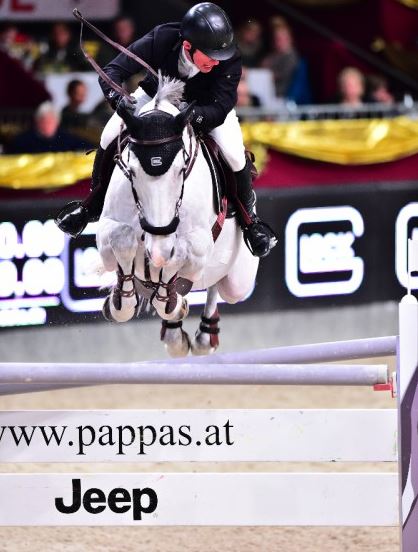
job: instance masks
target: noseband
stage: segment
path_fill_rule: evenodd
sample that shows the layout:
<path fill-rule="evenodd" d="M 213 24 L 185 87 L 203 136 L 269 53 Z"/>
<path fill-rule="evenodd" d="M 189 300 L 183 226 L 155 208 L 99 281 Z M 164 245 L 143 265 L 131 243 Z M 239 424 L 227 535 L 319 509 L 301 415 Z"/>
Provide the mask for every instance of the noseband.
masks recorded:
<path fill-rule="evenodd" d="M 183 198 L 185 182 L 191 171 L 196 160 L 199 148 L 199 141 L 196 137 L 196 145 L 193 153 L 193 132 L 191 127 L 188 123 L 187 128 L 189 139 L 189 150 L 187 153 L 182 133 L 158 139 L 138 139 L 131 136 L 127 136 L 127 141 L 131 146 L 153 147 L 167 144 L 181 140 L 182 142 L 181 148 L 185 164 L 181 172 L 183 180 L 180 194 L 177 200 L 175 207 L 174 215 L 170 223 L 164 226 L 154 226 L 147 220 L 144 211 L 133 182 L 133 172 L 121 159 L 120 154 L 115 157 L 115 161 L 129 180 L 131 184 L 131 189 L 139 215 L 139 221 L 142 229 L 149 234 L 161 236 L 166 236 L 175 233 L 180 222 L 179 213 Z M 158 110 L 153 110 L 139 116 L 142 117 L 154 111 L 160 111 Z"/>

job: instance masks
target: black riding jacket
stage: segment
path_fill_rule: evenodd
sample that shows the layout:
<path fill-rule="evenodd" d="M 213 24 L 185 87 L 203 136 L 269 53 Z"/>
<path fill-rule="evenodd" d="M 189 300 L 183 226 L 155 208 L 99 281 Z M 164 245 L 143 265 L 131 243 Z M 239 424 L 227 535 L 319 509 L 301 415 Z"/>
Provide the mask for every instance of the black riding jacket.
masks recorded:
<path fill-rule="evenodd" d="M 199 72 L 191 78 L 186 80 L 179 75 L 178 68 L 179 53 L 182 46 L 182 40 L 180 34 L 180 23 L 168 23 L 156 27 L 143 37 L 130 45 L 128 49 L 144 60 L 156 71 L 161 70 L 163 74 L 185 81 L 185 101 L 190 102 L 196 100 L 195 113 L 192 122 L 193 127 L 204 132 L 208 132 L 223 123 L 228 113 L 235 107 L 237 100 L 237 89 L 242 70 L 241 56 L 238 49 L 231 59 L 221 62 L 208 73 Z M 104 68 L 105 73 L 115 82 L 119 85 L 133 75 L 142 71 L 143 67 L 122 52 Z M 139 84 L 149 96 L 153 97 L 157 90 L 157 80 L 148 70 L 145 79 Z M 103 79 L 99 78 L 99 82 L 105 96 L 114 109 L 119 97 Z"/>

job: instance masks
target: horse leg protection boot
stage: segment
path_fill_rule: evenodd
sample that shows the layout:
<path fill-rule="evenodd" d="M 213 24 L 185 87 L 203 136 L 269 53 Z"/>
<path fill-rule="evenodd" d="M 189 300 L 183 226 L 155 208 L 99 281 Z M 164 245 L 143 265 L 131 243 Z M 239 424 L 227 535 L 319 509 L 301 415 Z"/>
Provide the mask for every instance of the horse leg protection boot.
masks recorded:
<path fill-rule="evenodd" d="M 251 162 L 247 158 L 245 167 L 240 171 L 234 173 L 237 184 L 237 195 L 238 199 L 241 204 L 237 212 L 238 221 L 243 231 L 245 243 L 253 255 L 260 257 L 266 257 L 277 242 L 277 237 L 274 231 L 265 223 L 261 221 L 254 211 L 256 200 L 255 192 L 252 187 Z"/>
<path fill-rule="evenodd" d="M 96 152 L 93 168 L 91 190 L 86 199 L 82 201 L 73 201 L 69 203 L 60 211 L 54 221 L 62 231 L 74 237 L 79 236 L 89 222 L 94 222 L 98 220 L 103 208 L 104 200 L 108 185 L 108 182 L 104 182 L 102 176 L 102 167 L 105 151 L 100 145 Z"/>

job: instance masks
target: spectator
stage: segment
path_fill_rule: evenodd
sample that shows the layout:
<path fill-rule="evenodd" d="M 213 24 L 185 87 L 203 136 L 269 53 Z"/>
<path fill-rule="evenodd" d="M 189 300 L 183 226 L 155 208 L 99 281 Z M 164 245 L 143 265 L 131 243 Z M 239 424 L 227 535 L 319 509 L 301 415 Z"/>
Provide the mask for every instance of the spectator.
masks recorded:
<path fill-rule="evenodd" d="M 291 84 L 300 59 L 298 54 L 294 47 L 292 32 L 286 21 L 283 18 L 275 17 L 272 23 L 272 31 L 273 51 L 263 60 L 263 66 L 271 70 L 273 74 L 276 94 L 278 98 L 283 98 L 287 97 L 287 92 Z"/>
<path fill-rule="evenodd" d="M 238 108 L 243 107 L 259 107 L 261 104 L 260 99 L 255 95 L 250 92 L 246 76 L 247 76 L 246 68 L 243 68 L 242 75 L 237 89 L 238 99 L 236 104 Z"/>
<path fill-rule="evenodd" d="M 89 70 L 90 67 L 83 57 L 72 37 L 71 31 L 68 25 L 64 23 L 55 23 L 52 27 L 47 51 L 40 56 L 36 61 L 34 67 L 35 71 L 42 73 L 64 73 L 74 71 L 80 71 Z"/>
<path fill-rule="evenodd" d="M 373 103 L 379 103 L 388 105 L 392 105 L 395 103 L 395 99 L 392 93 L 390 92 L 387 79 L 383 76 L 379 75 L 369 75 L 366 80 L 367 96 L 367 100 Z"/>
<path fill-rule="evenodd" d="M 84 82 L 77 79 L 75 79 L 70 81 L 67 87 L 67 95 L 69 99 L 69 103 L 64 107 L 61 113 L 61 122 L 63 127 L 67 129 L 84 127 L 87 123 L 89 114 L 81 112 L 81 108 L 87 97 L 87 88 Z"/>
<path fill-rule="evenodd" d="M 127 47 L 137 39 L 135 35 L 136 31 L 134 20 L 127 16 L 120 16 L 115 21 L 112 28 L 112 36 L 114 41 L 125 47 Z M 115 58 L 116 52 L 114 48 L 105 42 L 103 42 L 100 47 L 96 57 L 97 63 L 102 67 L 106 65 Z"/>
<path fill-rule="evenodd" d="M 33 63 L 33 57 L 35 46 L 30 37 L 20 32 L 14 23 L 5 23 L 0 26 L 0 50 L 7 53 L 11 57 L 19 60 L 26 68 L 30 68 Z"/>
<path fill-rule="evenodd" d="M 256 20 L 249 20 L 240 26 L 237 32 L 237 43 L 241 53 L 243 66 L 251 68 L 256 68 L 260 65 L 265 53 L 265 47 L 263 37 L 261 24 Z"/>
<path fill-rule="evenodd" d="M 21 134 L 16 136 L 8 150 L 8 153 L 34 153 L 55 152 L 74 151 L 87 149 L 92 145 L 60 129 L 60 118 L 58 113 L 50 102 L 45 102 L 38 107 L 35 115 L 33 128 Z"/>
<path fill-rule="evenodd" d="M 338 81 L 339 103 L 348 107 L 355 108 L 361 106 L 363 103 L 363 99 L 365 92 L 365 82 L 363 74 L 357 69 L 353 67 L 345 67 L 338 76 Z"/>

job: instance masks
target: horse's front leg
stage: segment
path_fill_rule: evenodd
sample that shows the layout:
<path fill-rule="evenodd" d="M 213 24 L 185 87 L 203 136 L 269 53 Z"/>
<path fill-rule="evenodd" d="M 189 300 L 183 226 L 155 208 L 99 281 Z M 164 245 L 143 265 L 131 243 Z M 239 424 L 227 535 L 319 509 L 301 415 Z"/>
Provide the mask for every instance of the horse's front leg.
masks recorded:
<path fill-rule="evenodd" d="M 120 223 L 113 225 L 109 233 L 108 240 L 109 245 L 117 262 L 117 280 L 105 302 L 103 308 L 103 313 L 106 319 L 111 321 L 122 322 L 128 321 L 138 314 L 139 303 L 139 299 L 136 292 L 134 280 L 135 268 L 135 257 L 138 246 L 138 243 L 135 231 L 130 225 Z"/>
<path fill-rule="evenodd" d="M 159 284 L 151 300 L 151 304 L 156 310 L 158 315 L 164 320 L 176 322 L 184 319 L 188 314 L 189 309 L 187 299 L 177 292 L 177 287 L 176 283 L 177 277 L 177 273 L 174 269 L 168 270 L 165 269 L 160 272 Z"/>
<path fill-rule="evenodd" d="M 176 272 L 165 270 L 161 272 L 160 285 L 156 291 L 151 302 L 159 315 L 162 319 L 161 336 L 161 341 L 163 341 L 167 351 L 171 357 L 183 357 L 187 355 L 191 347 L 191 342 L 189 336 L 182 328 L 182 322 L 188 313 L 188 304 L 186 299 L 177 292 L 176 280 L 177 276 Z"/>
<path fill-rule="evenodd" d="M 177 290 L 175 283 L 177 276 L 177 271 L 181 269 L 181 276 L 190 282 L 190 287 L 202 277 L 209 249 L 211 234 L 207 232 L 200 232 L 196 230 L 193 235 L 195 241 L 179 240 L 176 245 L 176 257 L 171 268 L 165 267 L 162 273 L 162 279 L 165 284 L 159 287 L 152 302 L 162 320 L 161 339 L 164 343 L 170 356 L 177 357 L 187 355 L 191 347 L 190 338 L 182 328 L 182 321 L 188 314 L 188 302 Z"/>
<path fill-rule="evenodd" d="M 219 340 L 218 336 L 219 332 L 219 315 L 217 306 L 218 294 L 216 284 L 208 288 L 206 303 L 201 318 L 201 322 L 199 327 L 192 342 L 191 348 L 193 355 L 204 355 L 211 354 L 219 347 Z"/>

